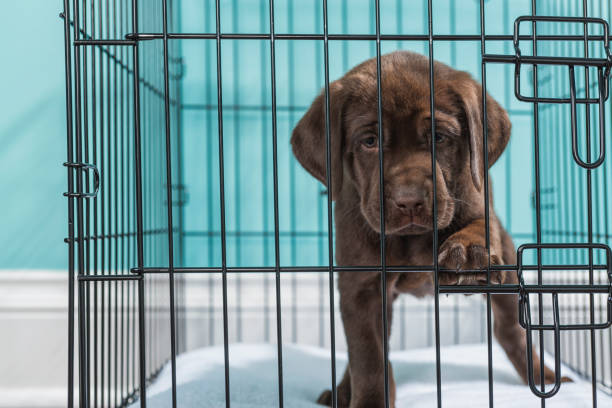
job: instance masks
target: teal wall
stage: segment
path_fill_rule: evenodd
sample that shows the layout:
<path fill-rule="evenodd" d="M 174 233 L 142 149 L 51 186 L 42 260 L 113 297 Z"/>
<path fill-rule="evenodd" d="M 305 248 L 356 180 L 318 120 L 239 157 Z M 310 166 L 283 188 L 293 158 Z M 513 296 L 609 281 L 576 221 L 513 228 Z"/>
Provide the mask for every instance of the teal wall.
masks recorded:
<path fill-rule="evenodd" d="M 63 6 L 60 0 L 2 1 L 1 5 L 2 71 L 0 130 L 0 185 L 3 193 L 0 202 L 0 268 L 65 268 L 67 255 L 63 239 L 67 233 L 66 200 L 61 193 L 66 190 L 66 171 L 61 164 L 66 158 L 63 25 L 57 15 Z M 288 140 L 292 127 L 322 86 L 322 44 L 314 42 L 277 42 L 277 71 L 280 219 L 282 264 L 309 264 L 326 263 L 326 227 L 325 198 L 320 195 L 322 187 L 299 167 L 290 155 Z M 183 172 L 190 198 L 185 208 L 185 229 L 192 233 L 185 241 L 185 265 L 194 266 L 219 263 L 219 226 L 216 107 L 215 41 L 180 41 L 173 44 L 182 54 L 186 67 L 182 87 L 183 103 L 208 105 L 207 109 L 184 110 L 182 114 L 183 144 Z M 271 117 L 268 111 L 224 110 L 226 177 L 226 200 L 229 261 L 235 266 L 273 263 L 273 228 L 271 160 Z M 510 113 L 514 128 L 509 149 L 493 169 L 495 206 L 517 243 L 534 241 L 534 216 L 531 200 L 533 185 L 533 136 L 532 105 L 518 102 L 513 94 L 511 65 L 487 65 L 488 90 Z M 584 173 L 569 159 L 567 106 L 541 113 L 543 168 L 543 188 L 560 187 L 542 198 L 556 211 L 543 210 L 543 227 L 552 230 L 561 226 L 579 233 L 584 231 Z M 265 41 L 223 41 L 223 104 L 247 106 L 270 106 L 269 43 Z M 222 0 L 222 32 L 265 32 L 269 31 L 268 0 Z M 478 1 L 467 0 L 434 0 L 434 33 L 479 33 Z M 320 2 L 313 0 L 276 0 L 276 32 L 322 32 Z M 329 28 L 332 33 L 374 33 L 374 9 L 368 0 L 329 1 Z M 383 0 L 381 20 L 383 33 L 427 33 L 425 2 Z M 510 34 L 515 17 L 530 13 L 530 0 L 486 1 L 486 34 Z M 480 45 L 478 41 L 457 43 L 436 42 L 435 58 L 469 72 L 480 80 Z M 184 32 L 214 31 L 214 0 L 174 0 L 182 24 L 175 29 Z M 373 42 L 335 42 L 330 42 L 330 76 L 335 79 L 352 66 L 374 55 Z M 608 204 L 605 177 L 611 167 L 607 164 L 596 172 L 596 230 L 607 234 Z M 581 9 L 567 5 L 579 2 L 538 1 L 538 10 L 543 14 L 580 15 Z M 383 42 L 383 52 L 404 48 L 427 54 L 427 42 Z M 562 78 L 565 73 L 542 70 L 542 92 L 564 92 L 563 81 L 547 81 L 551 74 Z M 511 43 L 487 42 L 487 52 L 511 54 Z M 589 14 L 609 19 L 609 7 L 593 1 Z M 551 232 L 544 241 L 585 240 L 580 234 L 567 238 Z M 148 31 L 160 31 L 155 20 L 142 22 Z M 572 52 L 571 46 L 560 49 L 542 49 L 552 54 Z M 529 72 L 523 72 L 525 92 L 530 93 Z M 549 165 L 557 157 L 561 158 L 559 168 Z M 150 8 L 162 2 L 144 1 Z M 577 198 L 570 204 L 553 206 Z"/>
<path fill-rule="evenodd" d="M 0 90 L 0 175 L 0 269 L 29 268 L 59 269 L 66 267 L 67 251 L 63 239 L 67 233 L 66 199 L 61 195 L 66 189 L 66 173 L 62 165 L 66 157 L 63 25 L 59 15 L 63 3 L 58 0 L 27 0 L 11 1 L 5 0 L 0 3 L 0 32 L 2 56 Z"/>

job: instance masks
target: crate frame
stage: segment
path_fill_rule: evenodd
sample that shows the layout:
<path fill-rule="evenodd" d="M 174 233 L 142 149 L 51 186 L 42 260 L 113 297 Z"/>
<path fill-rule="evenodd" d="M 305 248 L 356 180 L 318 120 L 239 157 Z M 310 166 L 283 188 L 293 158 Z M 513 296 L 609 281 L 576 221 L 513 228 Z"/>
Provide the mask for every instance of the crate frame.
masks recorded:
<path fill-rule="evenodd" d="M 176 357 L 180 352 L 179 326 L 180 299 L 175 298 L 180 282 L 180 274 L 199 273 L 221 274 L 222 280 L 226 406 L 230 407 L 227 282 L 228 273 L 274 273 L 275 282 L 278 364 L 279 405 L 283 406 L 281 309 L 280 304 L 280 274 L 303 272 L 327 272 L 329 282 L 331 349 L 330 359 L 332 378 L 336 378 L 334 316 L 334 273 L 341 271 L 380 271 L 382 289 L 386 286 L 386 272 L 431 271 L 434 277 L 434 310 L 438 406 L 441 406 L 440 333 L 439 295 L 444 293 L 485 294 L 487 306 L 487 337 L 489 364 L 489 406 L 493 406 L 493 388 L 491 358 L 491 294 L 519 294 L 522 310 L 529 309 L 528 292 L 537 292 L 541 304 L 542 294 L 553 293 L 555 348 L 559 350 L 557 294 L 561 292 L 589 293 L 591 298 L 590 323 L 578 327 L 591 333 L 591 359 L 594 407 L 597 400 L 594 330 L 610 327 L 612 299 L 610 249 L 607 245 L 594 243 L 593 228 L 591 171 L 600 166 L 605 158 L 604 104 L 609 95 L 608 84 L 612 59 L 610 55 L 608 25 L 605 20 L 588 18 L 587 0 L 582 0 L 584 16 L 567 18 L 537 16 L 536 1 L 532 1 L 532 15 L 517 18 L 513 35 L 485 35 L 484 0 L 480 0 L 480 35 L 433 35 L 433 0 L 427 0 L 428 35 L 382 35 L 380 27 L 380 0 L 374 0 L 376 34 L 328 34 L 328 0 L 321 0 L 324 34 L 284 34 L 275 32 L 274 0 L 269 0 L 270 31 L 264 34 L 224 33 L 220 31 L 220 0 L 215 1 L 216 31 L 207 33 L 177 33 L 171 31 L 169 11 L 173 0 L 161 0 L 163 32 L 139 32 L 139 0 L 126 1 L 125 20 L 131 13 L 131 31 L 122 38 L 115 38 L 107 31 L 105 40 L 88 37 L 86 22 L 81 30 L 79 8 L 86 9 L 86 2 L 64 0 L 63 18 L 65 39 L 67 140 L 67 166 L 68 236 L 69 319 L 68 406 L 74 405 L 74 339 L 78 336 L 79 374 L 79 406 L 90 406 L 89 346 L 89 282 L 109 283 L 109 308 L 113 284 L 116 307 L 119 287 L 123 298 L 124 283 L 133 284 L 133 331 L 137 328 L 138 366 L 131 369 L 132 383 L 125 389 L 115 390 L 113 402 L 109 394 L 107 402 L 124 407 L 138 398 L 142 407 L 146 407 L 146 386 L 159 371 L 146 368 L 147 352 L 145 278 L 150 275 L 167 276 L 170 302 L 169 319 L 172 377 L 172 406 L 176 407 Z M 329 124 L 329 41 L 371 40 L 376 44 L 379 144 L 382 140 L 381 42 L 388 40 L 429 41 L 431 119 L 435 129 L 433 64 L 435 41 L 478 41 L 481 46 L 483 121 L 486 125 L 486 63 L 515 64 L 515 97 L 534 104 L 536 243 L 518 248 L 518 265 L 487 266 L 487 275 L 496 270 L 513 271 L 535 270 L 538 275 L 538 285 L 525 285 L 522 279 L 518 285 L 444 286 L 439 284 L 438 275 L 442 270 L 437 263 L 438 238 L 436 204 L 434 199 L 434 264 L 411 267 L 391 267 L 386 265 L 384 223 L 381 222 L 381 265 L 352 267 L 334 266 L 332 199 L 327 195 L 328 267 L 283 267 L 279 257 L 279 243 L 276 76 L 275 43 L 284 40 L 319 40 L 324 44 L 325 116 Z M 170 56 L 170 40 L 204 40 L 216 40 L 217 103 L 222 106 L 221 40 L 268 40 L 270 44 L 270 63 L 273 163 L 275 265 L 271 267 L 232 267 L 227 265 L 226 244 L 222 108 L 218 109 L 222 263 L 220 267 L 175 267 L 174 233 L 182 215 L 172 207 L 181 204 L 184 187 L 178 174 L 178 183 L 171 182 L 176 175 L 172 161 L 171 120 L 174 108 L 170 82 L 181 77 L 181 69 L 176 73 L 171 72 L 171 64 L 182 62 Z M 93 47 L 107 53 L 120 51 L 123 59 L 131 54 L 131 84 L 132 95 L 127 97 L 132 106 L 135 234 L 135 266 L 128 267 L 129 273 L 91 273 L 89 269 L 89 242 L 106 238 L 94 232 L 91 236 L 86 217 L 104 182 L 96 163 L 89 163 L 87 140 L 87 103 L 83 107 L 82 93 L 88 90 L 82 83 L 87 64 L 80 50 Z M 542 265 L 541 250 L 549 245 L 542 242 L 540 173 L 538 139 L 538 107 L 539 103 L 570 103 L 572 108 L 571 122 L 573 155 L 576 163 L 586 170 L 589 264 Z M 145 230 L 143 196 L 143 149 L 141 111 L 142 88 L 156 91 L 164 101 L 165 168 L 167 225 L 159 231 Z M 520 94 L 520 64 L 534 65 L 532 81 L 537 84 L 539 64 L 554 64 L 569 67 L 570 98 L 559 100 L 538 97 L 536 85 L 533 98 Z M 585 58 L 547 58 L 537 56 L 537 40 L 576 40 L 581 36 L 567 35 L 539 36 L 536 31 L 537 21 L 584 23 Z M 588 146 L 586 162 L 578 156 L 576 104 L 599 104 L 599 139 L 600 153 L 596 161 L 591 161 L 591 150 Z M 139 52 L 144 42 L 161 40 L 163 47 L 163 90 L 142 81 Z M 564 269 L 589 270 L 589 284 L 542 285 L 543 270 Z M 159 234 L 167 237 L 167 266 L 145 267 L 146 250 L 144 239 L 147 234 Z M 604 325 L 594 323 L 593 295 L 597 293 L 608 293 L 608 319 Z M 494 55 L 486 53 L 486 42 L 490 40 L 514 41 L 515 55 Z M 552 390 L 538 389 L 530 376 L 529 384 L 533 392 L 543 400 L 557 393 L 560 383 L 558 351 L 555 355 L 556 382 Z M 574 66 L 586 67 L 586 98 L 576 98 Z M 381 290 L 382 301 L 384 365 L 388 367 L 387 304 L 386 290 Z M 607 59 L 588 58 L 589 41 L 603 39 Z M 597 98 L 589 98 L 588 66 L 598 69 L 599 94 Z M 544 331 L 542 307 L 539 307 L 539 325 L 533 325 L 530 318 L 521 320 L 531 342 L 530 330 Z M 330 128 L 326 125 L 326 148 L 327 186 L 331 188 Z M 522 265 L 522 251 L 527 248 L 537 249 L 537 265 Z M 594 264 L 592 252 L 594 248 L 606 249 L 608 261 L 605 265 Z M 608 270 L 608 284 L 594 284 L 593 270 Z M 589 35 L 587 27 L 588 23 L 598 23 L 604 26 L 604 36 Z M 521 56 L 519 40 L 531 40 L 533 56 Z M 380 175 L 380 201 L 384 201 L 383 149 L 379 153 Z M 489 173 L 484 171 L 484 206 L 489 209 Z M 521 21 L 532 22 L 532 35 L 520 35 L 519 28 Z M 385 369 L 385 406 L 389 406 L 389 372 Z M 489 249 L 489 214 L 485 212 L 486 245 Z M 436 146 L 432 143 L 431 150 L 433 174 L 436 167 Z M 333 406 L 337 406 L 335 379 L 331 384 Z M 487 127 L 483 126 L 483 144 L 487 146 Z M 488 163 L 487 149 L 483 149 L 483 163 Z M 384 205 L 380 205 L 380 218 L 384 221 Z M 544 350 L 543 336 L 540 336 L 540 353 Z M 178 202 L 174 200 L 173 190 L 179 191 Z M 89 191 L 90 174 L 95 187 Z M 74 320 L 75 308 L 78 313 L 78 327 Z M 117 388 L 117 368 L 115 364 L 115 384 Z M 435 197 L 436 181 L 433 177 L 433 188 Z M 583 245 L 569 243 L 567 248 Z M 71 10 L 80 22 L 71 18 Z M 95 379 L 94 394 L 99 390 Z M 587 130 L 587 147 L 591 141 Z M 178 223 L 172 218 L 178 212 Z M 106 107 L 111 112 L 110 99 Z"/>

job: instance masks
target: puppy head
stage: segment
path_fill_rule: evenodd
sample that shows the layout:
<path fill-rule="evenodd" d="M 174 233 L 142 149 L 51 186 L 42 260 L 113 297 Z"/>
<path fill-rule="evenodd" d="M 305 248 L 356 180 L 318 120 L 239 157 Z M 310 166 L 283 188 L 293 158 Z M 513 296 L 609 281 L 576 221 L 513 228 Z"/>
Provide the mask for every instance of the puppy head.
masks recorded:
<path fill-rule="evenodd" d="M 294 129 L 291 141 L 294 154 L 303 167 L 322 183 L 327 184 L 327 152 L 329 160 L 332 200 L 358 200 L 361 212 L 373 230 L 380 232 L 380 182 L 379 149 L 384 149 L 384 171 L 385 230 L 388 235 L 419 235 L 433 230 L 433 185 L 431 145 L 432 141 L 429 84 L 429 63 L 427 58 L 417 54 L 403 51 L 381 56 L 383 143 L 379 146 L 377 104 L 376 60 L 372 59 L 359 65 L 329 86 L 329 128 L 326 128 L 325 94 L 320 94 Z M 460 207 L 462 214 L 474 216 L 484 211 L 483 196 L 483 164 L 482 87 L 467 74 L 437 62 L 434 66 L 435 107 L 436 181 L 437 222 L 440 229 L 447 227 L 453 220 Z M 511 126 L 507 113 L 487 94 L 488 168 L 492 165 L 502 153 L 509 139 Z M 330 134 L 329 152 L 326 147 L 326 131 Z"/>

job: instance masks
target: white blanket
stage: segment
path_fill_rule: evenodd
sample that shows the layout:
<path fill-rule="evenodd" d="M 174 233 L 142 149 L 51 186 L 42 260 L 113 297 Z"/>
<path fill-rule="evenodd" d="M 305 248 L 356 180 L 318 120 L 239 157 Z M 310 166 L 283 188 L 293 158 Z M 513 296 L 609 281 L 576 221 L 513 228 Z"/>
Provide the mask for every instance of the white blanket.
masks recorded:
<path fill-rule="evenodd" d="M 277 350 L 274 344 L 231 344 L 230 349 L 230 376 L 231 406 L 236 408 L 269 407 L 278 406 L 277 363 Z M 442 406 L 447 407 L 459 407 L 472 408 L 488 406 L 488 390 L 487 349 L 485 344 L 446 346 L 441 349 L 442 373 Z M 182 408 L 225 407 L 224 368 L 224 358 L 223 347 L 210 347 L 185 353 L 177 357 L 177 394 L 178 406 Z M 330 387 L 330 350 L 294 345 L 283 345 L 283 368 L 284 406 L 291 408 L 321 407 L 314 402 L 321 392 Z M 397 408 L 436 407 L 435 349 L 431 348 L 392 352 L 390 355 L 397 387 Z M 519 378 L 500 347 L 496 343 L 493 348 L 494 407 L 540 407 L 540 401 Z M 562 373 L 574 379 L 575 383 L 563 383 L 558 394 L 547 401 L 546 407 L 588 408 L 592 406 L 591 383 L 579 378 L 569 368 L 563 367 Z M 169 363 L 147 391 L 147 406 L 151 408 L 166 408 L 171 406 L 171 373 Z M 340 352 L 337 356 L 337 376 L 339 382 L 346 364 L 346 355 Z M 598 391 L 598 407 L 612 407 L 612 397 Z M 548 356 L 546 361 L 553 362 L 552 357 Z"/>

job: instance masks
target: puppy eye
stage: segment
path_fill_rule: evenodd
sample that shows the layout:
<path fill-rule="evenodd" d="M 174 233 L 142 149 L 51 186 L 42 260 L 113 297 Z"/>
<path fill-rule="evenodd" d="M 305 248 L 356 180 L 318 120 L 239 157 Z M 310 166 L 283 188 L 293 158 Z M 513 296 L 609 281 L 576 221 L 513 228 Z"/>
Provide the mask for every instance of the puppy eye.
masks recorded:
<path fill-rule="evenodd" d="M 440 133 L 436 133 L 434 138 L 436 143 L 438 143 L 443 142 L 446 138 L 446 136 Z"/>
<path fill-rule="evenodd" d="M 376 136 L 369 136 L 369 137 L 362 139 L 361 143 L 367 148 L 373 148 L 377 146 L 378 141 Z"/>

